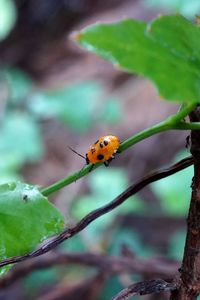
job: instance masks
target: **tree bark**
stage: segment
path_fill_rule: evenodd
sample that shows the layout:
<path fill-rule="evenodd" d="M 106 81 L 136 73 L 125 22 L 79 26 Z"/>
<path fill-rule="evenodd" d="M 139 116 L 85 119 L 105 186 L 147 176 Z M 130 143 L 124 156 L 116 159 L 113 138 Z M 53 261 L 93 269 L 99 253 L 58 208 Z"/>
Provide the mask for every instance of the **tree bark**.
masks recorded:
<path fill-rule="evenodd" d="M 200 131 L 191 131 L 191 152 L 193 156 L 194 160 L 194 175 L 192 185 L 192 194 L 188 217 L 187 220 L 187 233 L 183 259 L 182 264 L 180 271 L 181 276 L 180 277 L 181 282 L 180 287 L 178 291 L 173 291 L 171 295 L 171 300 L 196 300 L 200 292 Z M 190 114 L 190 118 L 191 122 L 200 122 L 200 108 L 199 106 Z"/>

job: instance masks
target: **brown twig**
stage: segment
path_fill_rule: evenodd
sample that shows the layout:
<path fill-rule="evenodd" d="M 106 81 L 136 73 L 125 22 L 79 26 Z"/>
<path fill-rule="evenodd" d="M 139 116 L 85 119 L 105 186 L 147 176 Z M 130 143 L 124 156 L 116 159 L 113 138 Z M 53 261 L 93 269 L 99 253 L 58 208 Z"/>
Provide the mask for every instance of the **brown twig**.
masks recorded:
<path fill-rule="evenodd" d="M 98 218 L 111 211 L 120 205 L 128 199 L 128 198 L 136 193 L 149 184 L 156 181 L 171 175 L 184 169 L 193 164 L 193 160 L 192 155 L 167 168 L 162 170 L 152 172 L 138 181 L 138 182 L 132 185 L 122 193 L 109 203 L 93 211 L 87 215 L 77 223 L 74 227 L 65 229 L 63 232 L 46 243 L 36 250 L 30 253 L 21 256 L 17 256 L 2 260 L 0 263 L 0 267 L 6 265 L 11 264 L 35 257 L 39 256 L 51 250 L 64 241 L 70 238 L 78 233 L 88 226 L 92 222 Z"/>
<path fill-rule="evenodd" d="M 180 270 L 181 276 L 181 282 L 180 289 L 174 292 L 172 292 L 171 299 L 176 300 L 196 300 L 198 295 L 200 294 L 200 132 L 196 130 L 191 132 L 191 152 L 193 156 L 194 160 L 194 175 L 192 187 L 192 196 L 189 211 L 187 222 L 187 234 L 186 241 L 182 266 Z M 195 110 L 190 114 L 190 120 L 193 122 L 200 122 L 200 106 L 197 106 Z"/>
<path fill-rule="evenodd" d="M 176 273 L 179 267 L 180 267 L 180 263 L 173 261 L 166 260 L 158 258 L 141 259 L 136 257 L 129 258 L 125 257 L 109 256 L 100 254 L 88 253 L 52 253 L 51 256 L 39 258 L 35 260 L 31 260 L 23 264 L 18 265 L 11 271 L 6 275 L 0 279 L 0 288 L 4 288 L 10 286 L 14 282 L 24 277 L 31 272 L 35 270 L 43 269 L 57 265 L 64 265 L 77 264 L 96 268 L 101 269 L 109 270 L 110 273 L 114 273 L 119 274 L 128 272 L 142 275 L 149 276 L 153 274 L 156 277 L 160 276 L 165 277 L 173 277 Z"/>
<path fill-rule="evenodd" d="M 134 284 L 133 284 L 119 292 L 117 295 L 112 298 L 112 300 L 127 300 L 136 295 L 143 295 L 155 293 L 159 293 L 163 291 L 169 291 L 174 290 L 178 288 L 179 284 L 178 282 L 168 282 L 162 279 L 157 279 L 153 280 L 150 280 L 141 282 Z"/>

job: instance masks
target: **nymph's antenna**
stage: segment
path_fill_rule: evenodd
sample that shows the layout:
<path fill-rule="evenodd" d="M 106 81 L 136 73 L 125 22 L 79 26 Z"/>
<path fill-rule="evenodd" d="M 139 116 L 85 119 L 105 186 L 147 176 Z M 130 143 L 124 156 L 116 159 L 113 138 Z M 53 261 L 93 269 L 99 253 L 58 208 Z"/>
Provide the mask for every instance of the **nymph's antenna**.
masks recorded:
<path fill-rule="evenodd" d="M 82 155 L 73 149 L 69 146 L 68 147 L 69 149 L 76 154 L 81 157 L 85 160 L 86 158 Z"/>

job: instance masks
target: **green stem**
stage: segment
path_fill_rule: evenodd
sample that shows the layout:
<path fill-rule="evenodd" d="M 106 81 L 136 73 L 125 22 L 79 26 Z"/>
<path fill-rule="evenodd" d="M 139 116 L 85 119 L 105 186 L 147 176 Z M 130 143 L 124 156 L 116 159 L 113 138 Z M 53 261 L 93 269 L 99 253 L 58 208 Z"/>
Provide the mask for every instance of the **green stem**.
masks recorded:
<path fill-rule="evenodd" d="M 186 104 L 181 107 L 181 108 L 177 113 L 173 115 L 168 118 L 168 122 L 172 123 L 176 123 L 180 122 L 188 115 L 189 115 L 190 111 L 191 113 L 192 111 L 196 106 L 196 104 Z"/>
<path fill-rule="evenodd" d="M 157 124 L 138 133 L 126 140 L 120 144 L 120 147 L 118 151 L 120 153 L 137 143 L 149 137 L 158 133 L 163 132 L 167 130 L 172 129 L 170 125 L 165 121 L 162 122 Z"/>
<path fill-rule="evenodd" d="M 184 130 L 200 130 L 200 122 L 195 122 L 187 123 L 182 122 L 175 124 L 173 129 Z"/>
<path fill-rule="evenodd" d="M 45 188 L 41 190 L 41 193 L 45 196 L 47 196 L 54 192 L 55 192 L 64 187 L 72 183 L 72 182 L 76 182 L 76 180 L 88 174 L 91 170 L 91 165 L 86 165 L 88 166 L 84 166 L 80 171 L 76 172 L 71 175 L 64 178 Z M 93 167 L 93 169 L 97 168 L 99 164 Z"/>
<path fill-rule="evenodd" d="M 166 130 L 179 129 L 183 130 L 196 129 L 200 129 L 200 124 L 196 123 L 194 127 L 197 127 L 195 128 L 189 128 L 190 123 L 187 123 L 181 122 L 194 108 L 197 105 L 191 104 L 182 107 L 182 109 L 180 110 L 175 114 L 169 117 L 165 120 L 164 121 L 142 131 L 126 140 L 126 141 L 122 142 L 119 149 L 119 152 L 121 152 L 132 146 L 140 141 L 149 137 L 155 134 L 166 131 Z"/>
<path fill-rule="evenodd" d="M 200 123 L 188 123 L 180 122 L 194 109 L 195 105 L 194 104 L 185 106 L 179 111 L 175 115 L 171 116 L 162 122 L 159 123 L 138 133 L 126 140 L 120 144 L 119 153 L 120 153 L 137 143 L 147 138 L 156 134 L 164 131 L 177 129 L 182 130 L 192 130 L 196 129 L 196 130 L 200 129 Z M 47 196 L 72 183 L 73 182 L 86 175 L 91 171 L 103 164 L 99 163 L 94 165 L 93 167 L 91 165 L 85 166 L 79 171 L 69 176 L 64 178 L 49 186 L 45 188 L 41 191 L 44 196 Z"/>
<path fill-rule="evenodd" d="M 68 185 L 82 177 L 88 174 L 89 172 L 95 169 L 101 165 L 103 164 L 101 163 L 97 164 L 93 166 L 89 165 L 84 167 L 79 171 L 69 176 L 64 178 L 49 186 L 43 189 L 42 189 L 41 193 L 45 196 L 47 196 L 54 192 L 55 192 L 64 187 Z M 150 128 L 144 130 L 133 136 L 120 144 L 119 152 L 121 152 L 125 150 L 140 141 L 157 133 L 165 131 L 172 128 L 167 124 L 166 125 L 164 121 L 160 123 L 155 125 Z M 92 168 L 92 170 L 91 170 L 91 166 Z"/>

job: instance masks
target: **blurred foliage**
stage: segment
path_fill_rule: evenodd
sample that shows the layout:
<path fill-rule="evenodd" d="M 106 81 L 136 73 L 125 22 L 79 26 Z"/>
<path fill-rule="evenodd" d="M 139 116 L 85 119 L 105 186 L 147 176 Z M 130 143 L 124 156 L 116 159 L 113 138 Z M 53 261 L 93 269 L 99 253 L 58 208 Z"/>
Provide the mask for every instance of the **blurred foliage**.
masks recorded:
<path fill-rule="evenodd" d="M 155 182 L 151 185 L 153 190 L 159 197 L 163 210 L 166 215 L 179 216 L 184 216 L 187 214 L 189 207 L 191 195 L 191 180 L 193 176 L 193 168 L 192 166 L 188 168 L 171 176 L 165 178 L 161 180 Z M 187 156 L 186 152 L 181 152 L 175 157 L 174 162 L 178 161 L 182 158 Z"/>
<path fill-rule="evenodd" d="M 123 289 L 124 289 L 124 285 L 122 281 L 121 283 L 119 276 L 112 276 L 111 278 L 107 280 L 105 285 L 101 292 L 101 293 L 97 300 L 103 300 L 112 299 L 112 297 L 118 293 Z M 139 299 L 136 297 L 134 297 L 135 300 Z"/>
<path fill-rule="evenodd" d="M 121 228 L 117 226 L 115 227 L 112 233 L 112 236 L 110 240 L 109 251 L 110 254 L 115 255 L 120 255 L 122 250 L 122 247 L 125 246 L 132 251 L 133 254 L 139 257 L 146 257 L 150 256 L 154 254 L 155 256 L 155 249 L 154 251 L 149 247 L 142 242 L 141 238 L 138 234 L 134 229 L 122 228 Z M 134 214 L 133 217 L 134 219 Z"/>
<path fill-rule="evenodd" d="M 199 15 L 200 13 L 200 4 L 199 0 L 189 0 L 191 1 L 185 0 L 143 0 L 146 5 L 153 8 L 156 8 L 157 10 L 162 9 L 168 10 L 168 12 L 173 13 L 180 13 L 186 17 L 189 18 L 193 19 L 195 15 Z"/>
<path fill-rule="evenodd" d="M 113 276 L 109 279 L 108 279 L 103 288 L 100 295 L 97 300 L 102 300 L 113 299 L 111 298 L 125 288 L 126 285 L 127 287 L 127 283 L 125 283 L 128 279 L 128 282 L 138 282 L 142 280 L 142 277 L 138 275 L 129 275 L 123 274 L 120 276 Z M 141 296 L 134 296 L 134 300 L 141 300 Z M 129 298 L 132 300 L 133 296 L 132 298 Z"/>
<path fill-rule="evenodd" d="M 92 128 L 101 122 L 111 125 L 119 121 L 121 114 L 121 109 L 119 101 L 113 98 L 107 99 L 102 91 L 103 89 L 100 83 L 95 81 L 91 82 L 83 82 L 66 87 L 54 90 L 42 90 L 36 87 L 30 77 L 21 70 L 7 66 L 0 70 L 0 84 L 3 92 L 0 99 L 2 104 L 1 111 L 1 122 L 0 135 L 1 139 L 0 152 L 1 159 L 0 164 L 0 170 L 1 174 L 0 183 L 20 179 L 19 171 L 26 162 L 35 162 L 41 159 L 44 151 L 44 147 L 41 132 L 41 121 L 51 118 L 55 118 L 60 121 L 69 128 L 80 134 L 86 133 Z"/>
<path fill-rule="evenodd" d="M 0 147 L 0 154 L 1 158 L 0 163 L 0 168 L 1 174 L 0 183 L 19 178 L 18 172 L 25 162 L 34 162 L 40 159 L 43 152 L 43 148 L 39 126 L 31 116 L 24 112 L 16 111 L 9 111 L 5 114 L 0 131 L 1 142 Z"/>
<path fill-rule="evenodd" d="M 184 170 L 166 178 L 153 183 L 151 185 L 154 192 L 159 198 L 161 202 L 161 206 L 165 215 L 176 217 L 186 216 L 189 208 L 191 195 L 191 182 L 193 175 L 193 168 L 192 166 Z M 182 230 L 178 230 L 172 235 L 170 239 L 167 254 L 168 252 L 168 257 L 177 260 L 182 260 L 186 236 L 186 232 Z M 180 160 L 188 155 L 187 151 L 182 151 L 176 155 L 172 164 Z"/>
<path fill-rule="evenodd" d="M 131 73 L 142 75 L 152 80 L 155 84 L 162 98 L 172 101 L 187 102 L 199 102 L 200 96 L 199 83 L 200 73 L 199 75 L 200 46 L 199 42 L 200 38 L 200 32 L 199 27 L 190 22 L 180 15 L 173 15 L 169 16 L 161 16 L 148 23 L 142 21 L 131 19 L 125 19 L 119 22 L 111 24 L 103 24 L 99 23 L 90 26 L 77 33 L 75 37 L 78 43 L 89 51 L 93 52 L 112 62 L 113 64 L 126 70 Z"/>
<path fill-rule="evenodd" d="M 24 282 L 24 290 L 28 299 L 37 299 L 37 295 L 40 293 L 41 289 L 47 288 L 50 287 L 60 280 L 60 274 L 59 267 L 50 267 L 52 268 L 45 269 L 40 271 L 40 270 L 32 272 L 31 274 L 25 277 Z"/>
<path fill-rule="evenodd" d="M 91 226 L 87 227 L 87 230 L 83 232 L 79 235 L 75 237 L 59 246 L 62 251 L 78 252 L 98 250 L 115 256 L 121 254 L 122 248 L 124 246 L 128 247 L 135 255 L 144 257 L 152 255 L 153 250 L 142 242 L 140 237 L 134 230 L 118 226 L 117 216 L 122 214 L 131 213 L 137 213 L 137 214 L 145 212 L 146 207 L 137 195 L 131 198 L 118 208 L 106 215 L 94 221 Z M 128 185 L 128 177 L 125 171 L 120 168 L 110 167 L 106 169 L 102 168 L 97 170 L 92 174 L 88 176 L 87 181 L 89 190 L 88 194 L 75 199 L 72 205 L 72 215 L 78 220 L 93 210 L 101 206 L 105 205 L 125 189 Z M 124 284 L 120 283 L 120 279 L 114 276 L 107 281 L 98 299 L 101 300 L 109 299 L 121 289 L 122 289 Z M 90 270 L 85 270 L 83 275 L 89 274 Z M 69 273 L 73 270 L 73 266 L 70 270 L 68 268 Z"/>
<path fill-rule="evenodd" d="M 70 241 L 70 243 L 68 240 L 63 242 L 63 243 L 59 245 L 59 249 L 62 251 L 67 252 L 73 252 L 71 253 L 78 252 L 83 252 L 89 250 L 88 247 L 87 243 L 85 243 L 85 242 L 81 235 L 75 235 Z"/>
<path fill-rule="evenodd" d="M 99 122 L 105 122 L 108 124 L 116 123 L 121 118 L 121 108 L 118 100 L 106 99 L 104 94 L 102 93 L 103 87 L 98 83 L 94 81 L 88 82 L 86 81 L 63 88 L 58 89 L 60 90 L 37 91 L 29 98 L 30 102 L 29 107 L 31 111 L 36 115 L 43 118 L 49 118 L 53 117 L 60 120 L 78 133 L 85 133 Z"/>
<path fill-rule="evenodd" d="M 172 236 L 170 241 L 169 246 L 168 256 L 173 259 L 181 261 L 183 257 L 184 248 L 186 236 L 186 232 L 184 231 L 176 231 Z"/>
<path fill-rule="evenodd" d="M 110 255 L 117 256 L 122 256 L 122 249 L 125 245 L 136 257 L 149 257 L 155 255 L 155 249 L 152 249 L 145 244 L 141 241 L 141 237 L 132 229 L 124 228 L 120 226 L 117 226 L 117 222 L 114 222 L 112 229 L 108 238 L 109 239 L 108 246 L 110 246 L 106 250 Z M 113 276 L 107 281 L 103 289 L 102 289 L 100 297 L 97 299 L 104 300 L 111 299 L 113 295 L 117 294 L 117 293 L 124 288 L 123 281 L 123 275 L 117 277 Z M 142 280 L 142 279 L 139 275 L 131 274 L 126 275 L 129 279 L 135 282 Z M 140 298 L 134 297 L 135 300 Z M 133 217 L 134 219 L 134 214 Z"/>
<path fill-rule="evenodd" d="M 75 218 L 80 219 L 87 214 L 93 210 L 105 205 L 128 187 L 128 178 L 126 172 L 120 168 L 116 168 L 110 167 L 105 171 L 103 168 L 99 169 L 94 173 L 88 177 L 88 186 L 90 190 L 88 194 L 76 199 L 73 203 L 72 210 L 72 214 Z M 113 222 L 116 215 L 129 212 L 141 212 L 145 210 L 143 203 L 138 196 L 132 197 L 118 208 L 110 212 L 104 216 L 94 221 L 92 226 L 89 227 L 87 231 L 91 239 L 95 240 L 100 238 L 106 228 Z"/>
<path fill-rule="evenodd" d="M 62 266 L 57 266 L 51 267 L 47 269 L 35 271 L 27 276 L 24 281 L 24 288 L 26 295 L 27 299 L 37 299 L 41 296 L 41 291 L 51 291 L 55 286 L 58 283 L 59 286 L 65 285 L 66 287 L 69 283 L 69 290 L 71 283 L 77 283 L 81 281 L 94 275 L 97 272 L 79 264 L 65 264 Z"/>
<path fill-rule="evenodd" d="M 82 82 L 57 89 L 43 90 L 35 86 L 31 79 L 20 70 L 5 66 L 0 75 L 0 83 L 7 89 L 3 99 L 5 103 L 1 116 L 1 123 L 0 134 L 1 140 L 0 151 L 1 159 L 0 164 L 1 182 L 19 178 L 18 171 L 27 162 L 34 162 L 41 159 L 44 147 L 41 135 L 41 121 L 48 119 L 55 118 L 76 133 L 85 134 L 99 123 L 113 125 L 121 119 L 121 109 L 119 101 L 113 97 L 109 97 L 103 92 L 103 87 L 98 81 Z M 87 48 L 94 51 L 126 68 L 131 72 L 135 71 L 153 79 L 157 84 L 162 94 L 172 100 L 177 99 L 181 101 L 190 99 L 194 101 L 200 97 L 196 88 L 199 82 L 195 77 L 199 72 L 194 65 L 194 61 L 199 59 L 195 41 L 198 34 L 196 28 L 180 17 L 172 18 L 166 32 L 167 19 L 161 18 L 149 25 L 135 21 L 135 29 L 134 33 L 138 43 L 134 49 L 132 41 L 133 37 L 130 23 L 126 20 L 114 26 L 111 31 L 106 26 L 98 25 L 83 34 L 94 34 L 94 40 L 88 42 Z M 9 185 L 0 186 L 0 198 L 2 211 L 6 212 L 1 219 L 1 232 L 9 232 L 9 236 L 5 234 L 4 238 L 6 242 L 0 246 L 0 254 L 2 258 L 27 252 L 39 242 L 62 229 L 63 219 L 57 210 L 47 202 L 45 198 L 34 187 L 17 184 L 16 189 Z M 82 233 L 59 246 L 62 251 L 79 252 L 86 251 L 93 247 L 105 249 L 112 255 L 119 255 L 124 244 L 138 256 L 152 256 L 153 250 L 142 243 L 140 236 L 133 230 L 117 227 L 117 215 L 127 213 L 146 213 L 145 205 L 138 196 L 134 196 L 118 208 L 97 220 Z M 88 213 L 97 208 L 106 204 L 127 188 L 128 184 L 128 178 L 126 172 L 119 168 L 110 167 L 109 169 L 99 169 L 87 178 L 88 187 L 90 192 L 76 199 L 72 207 L 72 214 L 76 219 L 80 219 Z M 166 215 L 180 216 L 185 215 L 188 209 L 190 196 L 190 181 L 192 177 L 192 168 L 187 169 L 152 185 L 153 191 L 160 197 L 163 210 Z M 35 293 L 46 283 L 54 283 L 60 278 L 59 268 L 51 268 L 48 270 L 35 272 L 26 279 L 26 287 Z M 0 0 L 0 41 L 8 35 L 16 20 L 16 10 L 12 1 Z M 199 3 L 193 0 L 189 2 L 183 1 L 145 0 L 150 5 L 166 5 L 171 9 L 180 11 L 187 16 L 191 16 L 191 11 L 200 10 Z M 179 231 L 172 236 L 168 251 L 169 256 L 176 259 L 181 259 L 185 234 Z M 107 282 L 102 293 L 101 300 L 110 298 L 124 287 L 118 278 L 114 277 Z M 67 270 L 75 278 L 84 276 L 91 271 L 87 271 L 82 274 L 80 268 L 72 267 Z M 124 38 L 124 42 L 112 45 L 112 37 L 110 33 Z M 192 53 L 184 46 L 185 40 L 194 51 L 191 61 L 187 57 Z M 175 23 L 178 27 L 177 33 L 171 36 L 171 30 Z M 180 34 L 183 38 L 183 44 L 178 43 Z M 24 192 L 28 193 L 28 198 L 23 198 Z M 36 206 L 32 207 L 32 201 L 36 202 Z M 131 64 L 134 57 L 136 65 Z M 181 78 L 182 70 L 186 76 Z M 145 47 L 148 51 L 140 52 Z M 158 49 L 158 56 L 154 51 Z M 173 79 L 184 78 L 178 81 Z"/>
<path fill-rule="evenodd" d="M 43 154 L 43 145 L 39 123 L 27 110 L 24 104 L 32 88 L 32 81 L 27 75 L 19 70 L 7 67 L 0 70 L 0 84 L 3 92 L 0 96 L 1 106 L 0 108 L 1 112 L 1 119 L 0 136 L 1 140 L 0 149 L 0 170 L 1 174 L 0 183 L 21 179 L 19 172 L 20 170 L 26 162 L 35 162 L 40 160 Z"/>
<path fill-rule="evenodd" d="M 5 120 L 4 120 L 2 128 L 0 128 L 1 143 L 0 146 L 0 153 L 5 155 L 12 154 L 13 158 L 16 157 L 16 165 L 17 163 L 19 168 L 25 161 L 37 161 L 41 157 L 42 153 L 42 143 L 39 129 L 38 125 L 33 118 L 25 113 L 17 112 L 13 112 L 11 113 L 7 113 Z"/>
<path fill-rule="evenodd" d="M 0 229 L 1 233 L 0 246 L 0 259 L 3 259 L 14 256 L 22 255 L 34 249 L 36 245 L 51 236 L 56 234 L 62 230 L 64 226 L 64 220 L 61 214 L 39 191 L 36 187 L 27 184 L 16 182 L 18 183 L 13 182 L 8 184 L 0 185 L 0 204 L 1 208 L 0 215 Z M 3 274 L 5 270 L 3 267 L 0 271 Z"/>
<path fill-rule="evenodd" d="M 34 85 L 31 79 L 27 74 L 20 70 L 15 68 L 9 67 L 4 67 L 1 72 L 1 77 L 4 78 L 6 86 L 7 86 L 8 90 L 8 106 L 10 106 L 16 104 L 16 107 L 25 102 L 34 87 Z"/>
<path fill-rule="evenodd" d="M 6 38 L 14 26 L 16 21 L 17 15 L 17 13 L 15 5 L 13 1 L 11 0 L 0 0 L 0 41 Z"/>

